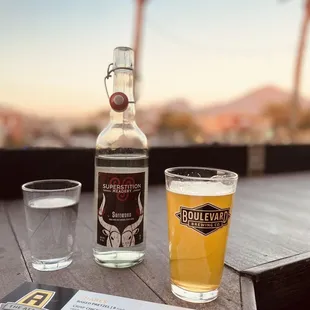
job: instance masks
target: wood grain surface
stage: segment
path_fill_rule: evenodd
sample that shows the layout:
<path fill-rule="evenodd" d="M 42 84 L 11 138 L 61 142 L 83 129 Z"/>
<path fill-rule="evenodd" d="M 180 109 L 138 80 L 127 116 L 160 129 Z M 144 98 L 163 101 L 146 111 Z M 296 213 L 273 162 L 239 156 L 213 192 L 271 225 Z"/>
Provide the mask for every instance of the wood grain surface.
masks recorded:
<path fill-rule="evenodd" d="M 258 310 L 257 307 L 256 299 L 255 294 L 255 290 L 253 282 L 250 278 L 245 276 L 241 276 L 240 279 L 241 288 L 242 304 L 242 309 L 245 310 Z"/>
<path fill-rule="evenodd" d="M 32 280 L 44 284 L 52 284 L 71 288 L 88 290 L 143 300 L 185 307 L 193 309 L 205 309 L 206 304 L 195 304 L 184 302 L 177 298 L 171 293 L 169 277 L 168 245 L 167 236 L 167 226 L 163 229 L 161 228 L 165 219 L 164 214 L 158 215 L 159 208 L 149 207 L 148 219 L 147 250 L 144 262 L 139 265 L 129 269 L 119 270 L 100 267 L 94 261 L 92 255 L 92 229 L 93 225 L 92 212 L 92 194 L 82 194 L 79 209 L 77 228 L 77 246 L 72 265 L 65 269 L 53 272 L 40 272 L 33 269 L 31 265 L 31 257 L 27 235 L 25 217 L 22 201 L 5 201 L 5 208 L 12 222 L 12 226 L 25 259 Z M 209 310 L 241 310 L 239 274 L 231 270 L 225 269 L 219 298 L 207 306 Z M 150 189 L 151 201 L 153 193 Z M 154 193 L 156 197 L 157 193 L 155 189 Z"/>
<path fill-rule="evenodd" d="M 3 203 L 0 202 L 0 299 L 13 290 L 25 281 L 29 281 L 30 277 L 23 259 L 22 253 L 16 241 L 15 237 L 11 228 L 10 223 L 4 208 Z"/>
<path fill-rule="evenodd" d="M 297 173 L 299 174 L 275 175 L 240 179 L 237 188 L 226 254 L 225 266 L 219 297 L 216 301 L 207 305 L 191 304 L 181 301 L 171 293 L 169 277 L 168 242 L 165 185 L 150 186 L 146 217 L 147 227 L 147 250 L 144 262 L 130 269 L 118 270 L 99 267 L 94 261 L 92 255 L 92 232 L 94 224 L 92 217 L 92 193 L 82 193 L 77 228 L 77 245 L 73 264 L 64 270 L 48 273 L 35 271 L 31 265 L 23 204 L 21 200 L 3 202 L 0 208 L 0 263 L 0 297 L 25 280 L 30 280 L 38 282 L 94 291 L 197 309 L 242 309 L 242 300 L 244 304 L 244 310 L 254 309 L 253 299 L 245 299 L 243 295 L 252 296 L 254 287 L 259 310 L 275 296 L 280 299 L 294 294 L 293 290 L 298 288 L 298 279 L 302 279 L 307 289 L 310 276 L 307 263 L 302 265 L 308 254 L 301 254 L 310 251 L 310 210 L 308 205 L 310 200 L 310 173 Z M 273 303 L 274 309 L 281 309 L 281 303 Z M 250 278 L 239 277 L 245 273 L 253 278 L 254 286 Z M 268 287 L 268 294 L 264 294 L 263 287 Z"/>
<path fill-rule="evenodd" d="M 310 173 L 300 173 L 296 175 L 292 174 L 258 177 L 240 179 L 235 197 L 225 261 L 227 265 L 237 271 L 242 271 L 249 268 L 305 252 L 310 251 L 310 209 L 308 205 L 310 198 L 310 192 L 308 188 L 310 183 Z M 151 187 L 148 207 L 149 221 L 154 222 L 162 230 L 157 235 L 167 228 L 166 202 L 165 189 L 163 185 Z"/>
<path fill-rule="evenodd" d="M 27 238 L 26 225 L 21 201 L 14 201 L 16 202 L 7 203 L 6 207 L 10 216 L 14 230 L 23 253 L 33 281 L 45 284 L 52 284 L 77 289 L 82 289 L 133 298 L 146 300 L 150 301 L 161 302 L 160 298 L 150 289 L 129 269 L 120 270 L 104 268 L 97 265 L 92 258 L 92 231 L 79 219 L 77 223 L 76 233 L 77 243 L 73 262 L 68 268 L 53 272 L 39 272 L 32 268 L 31 261 L 31 256 Z M 90 212 L 88 203 L 80 205 L 80 209 L 86 209 L 85 215 Z M 123 282 L 127 283 L 124 286 Z"/>
<path fill-rule="evenodd" d="M 310 195 L 309 185 L 310 177 L 310 173 L 300 173 L 300 174 L 268 176 L 241 180 L 237 189 L 226 259 L 226 263 L 233 268 L 240 271 L 276 260 L 310 251 L 310 211 L 309 207 Z"/>
<path fill-rule="evenodd" d="M 268 263 L 248 269 L 244 273 L 253 278 L 254 285 L 258 309 L 275 310 L 289 310 L 291 309 L 306 310 L 310 309 L 309 291 L 310 289 L 310 253 L 308 252 L 302 254 Z"/>

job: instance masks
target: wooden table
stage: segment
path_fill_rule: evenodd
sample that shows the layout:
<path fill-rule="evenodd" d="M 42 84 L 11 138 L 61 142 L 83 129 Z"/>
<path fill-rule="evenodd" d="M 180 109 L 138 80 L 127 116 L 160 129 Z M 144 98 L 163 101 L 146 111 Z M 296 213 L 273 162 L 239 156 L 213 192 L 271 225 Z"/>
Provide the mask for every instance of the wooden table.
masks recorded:
<path fill-rule="evenodd" d="M 189 304 L 178 299 L 170 292 L 169 277 L 167 229 L 165 190 L 164 186 L 153 186 L 149 188 L 147 250 L 144 262 L 134 268 L 119 270 L 102 268 L 93 261 L 91 244 L 92 232 L 91 218 L 92 208 L 92 193 L 82 193 L 77 230 L 77 248 L 72 265 L 65 269 L 53 272 L 38 272 L 31 267 L 23 204 L 21 200 L 0 202 L 0 298 L 25 281 L 31 281 L 93 291 L 196 309 L 229 310 L 309 309 L 308 292 L 310 288 L 310 256 L 308 252 L 310 247 L 310 173 L 300 173 L 296 174 L 247 178 L 239 180 L 235 201 L 226 258 L 226 263 L 219 298 L 210 304 Z M 126 285 L 121 284 L 125 281 Z"/>

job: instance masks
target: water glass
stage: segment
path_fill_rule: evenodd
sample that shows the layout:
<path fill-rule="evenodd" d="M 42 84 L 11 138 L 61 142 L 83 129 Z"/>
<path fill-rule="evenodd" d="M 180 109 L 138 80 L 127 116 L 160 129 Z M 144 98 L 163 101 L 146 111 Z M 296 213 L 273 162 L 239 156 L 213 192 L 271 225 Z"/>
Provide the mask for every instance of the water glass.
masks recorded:
<path fill-rule="evenodd" d="M 33 268 L 40 271 L 49 271 L 58 270 L 67 267 L 72 263 L 72 259 L 75 243 L 75 233 L 78 210 L 81 188 L 81 183 L 73 180 L 59 179 L 50 179 L 46 180 L 39 180 L 26 183 L 22 185 L 22 188 L 28 235 Z"/>

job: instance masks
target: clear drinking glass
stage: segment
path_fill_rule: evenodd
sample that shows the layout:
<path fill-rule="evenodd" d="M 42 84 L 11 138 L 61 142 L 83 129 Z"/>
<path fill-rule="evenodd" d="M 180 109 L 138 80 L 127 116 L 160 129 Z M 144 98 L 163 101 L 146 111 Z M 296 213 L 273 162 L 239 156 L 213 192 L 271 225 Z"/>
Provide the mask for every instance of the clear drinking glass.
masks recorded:
<path fill-rule="evenodd" d="M 225 254 L 234 196 L 239 176 L 234 172 L 218 169 L 198 167 L 176 167 L 165 170 L 166 189 L 168 221 L 171 288 L 174 295 L 186 301 L 200 303 L 209 302 L 217 298 L 223 271 Z"/>
<path fill-rule="evenodd" d="M 75 244 L 75 232 L 78 210 L 81 188 L 81 183 L 74 180 L 54 179 L 48 180 L 40 180 L 27 183 L 22 185 L 27 227 L 33 267 L 38 270 L 43 271 L 51 271 L 61 269 L 70 265 L 72 261 L 72 257 Z"/>

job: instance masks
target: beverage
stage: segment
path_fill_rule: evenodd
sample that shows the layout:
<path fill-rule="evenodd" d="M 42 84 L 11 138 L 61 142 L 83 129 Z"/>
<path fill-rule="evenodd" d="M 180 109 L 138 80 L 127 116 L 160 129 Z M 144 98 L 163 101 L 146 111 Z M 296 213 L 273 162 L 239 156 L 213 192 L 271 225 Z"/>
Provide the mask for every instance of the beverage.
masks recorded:
<path fill-rule="evenodd" d="M 111 111 L 109 124 L 99 135 L 97 141 L 95 163 L 94 210 L 94 242 L 93 253 L 95 261 L 100 265 L 107 267 L 118 268 L 130 267 L 141 262 L 145 254 L 145 230 L 146 208 L 148 188 L 148 149 L 146 137 L 135 122 L 135 104 L 133 90 L 133 50 L 124 46 L 114 49 L 114 57 L 113 70 L 115 74 L 114 79 L 114 92 L 110 98 Z"/>
<path fill-rule="evenodd" d="M 224 262 L 224 257 L 228 233 L 229 226 L 227 225 L 215 233 L 211 234 L 207 239 L 203 234 L 199 234 L 194 230 L 188 229 L 188 227 L 183 225 L 178 225 L 179 218 L 174 215 L 179 211 L 179 206 L 195 207 L 206 203 L 210 203 L 220 208 L 227 209 L 232 208 L 233 194 L 225 191 L 221 183 L 214 183 L 215 187 L 211 189 L 202 184 L 201 188 L 197 190 L 198 185 L 186 181 L 179 185 L 176 180 L 167 194 L 168 212 L 168 219 L 173 222 L 168 227 L 175 227 L 169 230 L 169 236 L 171 244 L 171 279 L 176 285 L 188 290 L 198 291 L 197 292 L 217 289 L 220 283 Z M 192 220 L 200 221 L 199 212 L 191 216 Z M 197 188 L 192 188 L 194 184 Z M 220 221 L 220 216 L 216 218 Z"/>
<path fill-rule="evenodd" d="M 61 197 L 52 197 L 38 198 L 30 200 L 26 203 L 25 208 L 28 232 L 30 243 L 31 253 L 33 260 L 33 267 L 40 270 L 50 270 L 62 268 L 68 266 L 72 261 L 72 257 L 75 240 L 75 231 L 78 208 L 78 203 L 75 199 L 59 196 Z"/>
<path fill-rule="evenodd" d="M 219 177 L 217 182 L 215 177 L 205 177 L 203 173 L 199 173 L 197 167 L 195 173 L 188 173 L 190 168 L 175 172 L 171 172 L 171 176 L 166 176 L 167 184 L 167 189 L 166 193 L 167 201 L 169 246 L 170 260 L 170 268 L 171 284 L 173 293 L 179 297 L 186 300 L 196 302 L 202 302 L 214 300 L 217 296 L 223 272 L 226 247 L 227 242 L 236 183 L 236 179 L 231 176 L 232 180 L 229 180 L 229 175 L 225 178 Z"/>

